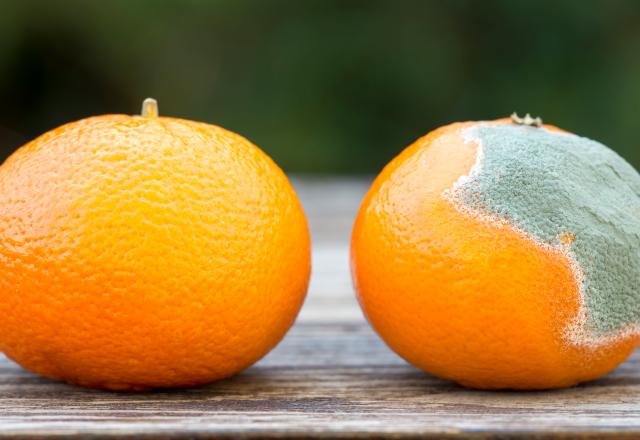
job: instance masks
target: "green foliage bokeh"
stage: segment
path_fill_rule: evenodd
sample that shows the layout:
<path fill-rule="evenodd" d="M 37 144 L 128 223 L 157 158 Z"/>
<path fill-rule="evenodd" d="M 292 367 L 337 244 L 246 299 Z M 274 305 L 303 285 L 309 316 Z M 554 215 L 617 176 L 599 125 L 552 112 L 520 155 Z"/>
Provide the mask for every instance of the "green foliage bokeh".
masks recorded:
<path fill-rule="evenodd" d="M 58 2 L 4 0 L 0 5 L 0 144 L 4 157 L 23 142 L 60 124 L 94 114 L 138 112 L 142 99 L 150 95 L 159 100 L 162 114 L 214 123 L 249 137 L 289 172 L 374 173 L 416 138 L 441 125 L 455 121 L 503 117 L 515 110 L 540 115 L 548 122 L 608 144 L 639 169 L 640 149 L 634 132 L 640 125 L 640 2 L 633 0 L 593 1 L 482 1 L 246 0 L 188 1 L 128 0 L 101 2 L 71 0 Z"/>

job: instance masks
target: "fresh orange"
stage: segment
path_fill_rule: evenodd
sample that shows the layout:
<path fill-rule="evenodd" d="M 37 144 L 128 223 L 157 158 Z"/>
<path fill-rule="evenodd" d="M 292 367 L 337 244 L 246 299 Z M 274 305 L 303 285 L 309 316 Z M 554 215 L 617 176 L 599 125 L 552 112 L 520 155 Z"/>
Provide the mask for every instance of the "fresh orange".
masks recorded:
<path fill-rule="evenodd" d="M 144 390 L 152 388 L 193 386 L 225 378 L 253 364 L 277 344 L 291 326 L 305 297 L 310 271 L 310 241 L 304 212 L 286 176 L 269 157 L 245 138 L 221 128 L 203 123 L 158 116 L 154 101 L 146 101 L 143 116 L 105 115 L 70 123 L 49 132 L 20 148 L 0 168 L 0 317 L 0 351 L 32 372 L 86 386 L 115 390 Z"/>
<path fill-rule="evenodd" d="M 435 375 L 471 387 L 486 389 L 542 389 L 568 386 L 599 377 L 623 361 L 639 342 L 640 288 L 640 176 L 628 163 L 604 145 L 516 115 L 510 120 L 450 124 L 428 134 L 403 151 L 379 175 L 365 197 L 354 225 L 351 248 L 352 272 L 359 300 L 368 320 L 388 345 L 408 362 Z"/>

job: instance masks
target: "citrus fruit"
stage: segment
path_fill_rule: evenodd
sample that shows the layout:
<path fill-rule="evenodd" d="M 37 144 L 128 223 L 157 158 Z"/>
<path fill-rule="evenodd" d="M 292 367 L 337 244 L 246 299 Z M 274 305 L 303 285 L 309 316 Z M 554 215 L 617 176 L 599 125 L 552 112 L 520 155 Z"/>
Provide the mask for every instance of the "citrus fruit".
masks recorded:
<path fill-rule="evenodd" d="M 219 127 L 197 122 L 158 116 L 154 101 L 146 100 L 143 116 L 109 115 L 88 118 L 56 128 L 18 149 L 0 168 L 0 288 L 0 350 L 27 369 L 46 376 L 86 386 L 115 390 L 146 390 L 151 388 L 193 386 L 228 377 L 254 363 L 276 345 L 292 324 L 305 297 L 310 271 L 310 240 L 304 212 L 288 180 L 275 163 L 247 139 Z"/>
<path fill-rule="evenodd" d="M 599 377 L 623 361 L 639 342 L 640 294 L 640 176 L 626 161 L 602 144 L 541 123 L 540 119 L 514 117 L 510 120 L 457 123 L 437 129 L 415 142 L 383 169 L 364 198 L 354 226 L 351 247 L 352 274 L 361 305 L 368 320 L 388 345 L 408 362 L 435 375 L 466 386 L 485 389 L 543 389 L 569 386 Z"/>

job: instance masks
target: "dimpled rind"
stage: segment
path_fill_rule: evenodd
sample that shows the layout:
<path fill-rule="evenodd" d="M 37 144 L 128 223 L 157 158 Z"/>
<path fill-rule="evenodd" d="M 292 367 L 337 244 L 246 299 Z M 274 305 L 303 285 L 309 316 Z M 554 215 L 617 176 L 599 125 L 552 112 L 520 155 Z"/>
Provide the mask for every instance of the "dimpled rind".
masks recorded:
<path fill-rule="evenodd" d="M 156 387 L 193 386 L 228 377 L 256 362 L 278 343 L 293 322 L 306 294 L 310 270 L 310 241 L 305 217 L 295 193 L 284 174 L 267 156 L 245 138 L 216 126 L 184 120 L 107 115 L 67 124 L 44 135 L 19 149 L 0 168 L 0 289 L 0 350 L 29 370 L 48 376 L 87 386 L 119 390 L 144 390 Z"/>
<path fill-rule="evenodd" d="M 480 150 L 478 162 L 470 176 L 459 183 L 451 195 L 469 210 L 496 219 L 503 219 L 540 243 L 559 249 L 566 248 L 578 267 L 584 302 L 583 321 L 568 329 L 568 335 L 574 343 L 597 343 L 599 338 L 614 337 L 618 334 L 637 330 L 640 316 L 640 175 L 619 155 L 596 141 L 566 133 L 510 124 L 488 125 L 468 127 L 463 134 L 466 140 L 478 142 Z"/>
<path fill-rule="evenodd" d="M 587 226 L 595 222 L 623 221 L 624 225 L 599 225 L 590 231 L 591 235 L 612 242 L 600 252 L 637 252 L 635 221 L 630 212 L 622 213 L 637 202 L 636 172 L 608 149 L 563 133 L 561 140 L 572 139 L 586 149 L 584 157 L 576 150 L 573 167 L 593 166 L 595 175 L 574 176 L 578 185 L 586 185 L 571 203 L 588 206 L 581 215 L 593 216 L 593 220 L 558 221 L 558 216 L 572 216 L 576 208 L 558 207 L 555 217 L 548 207 L 548 187 L 555 188 L 566 159 L 549 156 L 550 162 L 518 152 L 502 156 L 498 166 L 485 170 L 486 153 L 479 127 L 498 127 L 501 139 L 515 139 L 516 146 L 527 142 L 531 130 L 560 133 L 560 129 L 546 125 L 541 128 L 517 127 L 508 120 L 458 123 L 442 127 L 415 142 L 389 163 L 372 184 L 363 201 L 355 221 L 351 243 L 351 265 L 355 289 L 366 318 L 389 347 L 413 365 L 435 375 L 469 387 L 485 389 L 543 389 L 565 387 L 597 378 L 612 370 L 634 350 L 640 338 L 634 329 L 633 312 L 616 316 L 614 326 L 608 328 L 621 300 L 637 311 L 633 297 L 617 298 L 615 307 L 601 310 L 610 316 L 604 320 L 585 316 L 594 308 L 586 304 L 584 279 L 591 274 L 578 263 L 576 244 Z M 520 212 L 530 224 L 537 224 L 529 215 L 539 216 L 544 228 L 546 218 L 552 218 L 558 227 L 550 230 L 546 243 L 505 216 L 507 212 L 516 219 L 514 207 L 520 203 L 519 197 L 525 197 L 529 211 Z M 488 209 L 482 203 L 491 191 L 480 192 L 475 178 L 487 172 L 485 184 L 501 185 L 515 197 L 502 211 Z M 550 181 L 530 183 L 531 174 Z M 602 182 L 598 173 L 616 178 Z M 622 194 L 612 194 L 618 186 Z M 546 144 L 537 140 L 539 149 Z"/>

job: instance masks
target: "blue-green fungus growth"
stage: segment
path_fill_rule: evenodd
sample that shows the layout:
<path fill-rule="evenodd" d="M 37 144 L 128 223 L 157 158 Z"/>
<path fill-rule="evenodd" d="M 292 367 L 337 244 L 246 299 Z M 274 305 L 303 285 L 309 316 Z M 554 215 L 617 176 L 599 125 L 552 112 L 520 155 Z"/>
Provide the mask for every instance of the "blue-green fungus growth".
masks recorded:
<path fill-rule="evenodd" d="M 467 211 L 485 218 L 506 222 L 541 245 L 565 250 L 572 263 L 580 289 L 583 315 L 573 329 L 567 329 L 567 336 L 575 344 L 593 345 L 603 338 L 615 338 L 630 332 L 637 332 L 640 321 L 640 174 L 615 152 L 598 142 L 582 137 L 541 127 L 541 121 L 527 116 L 524 120 L 513 116 L 513 123 L 479 123 L 465 129 L 462 134 L 466 141 L 474 141 L 478 144 L 477 162 L 468 175 L 458 181 L 448 194 Z"/>

